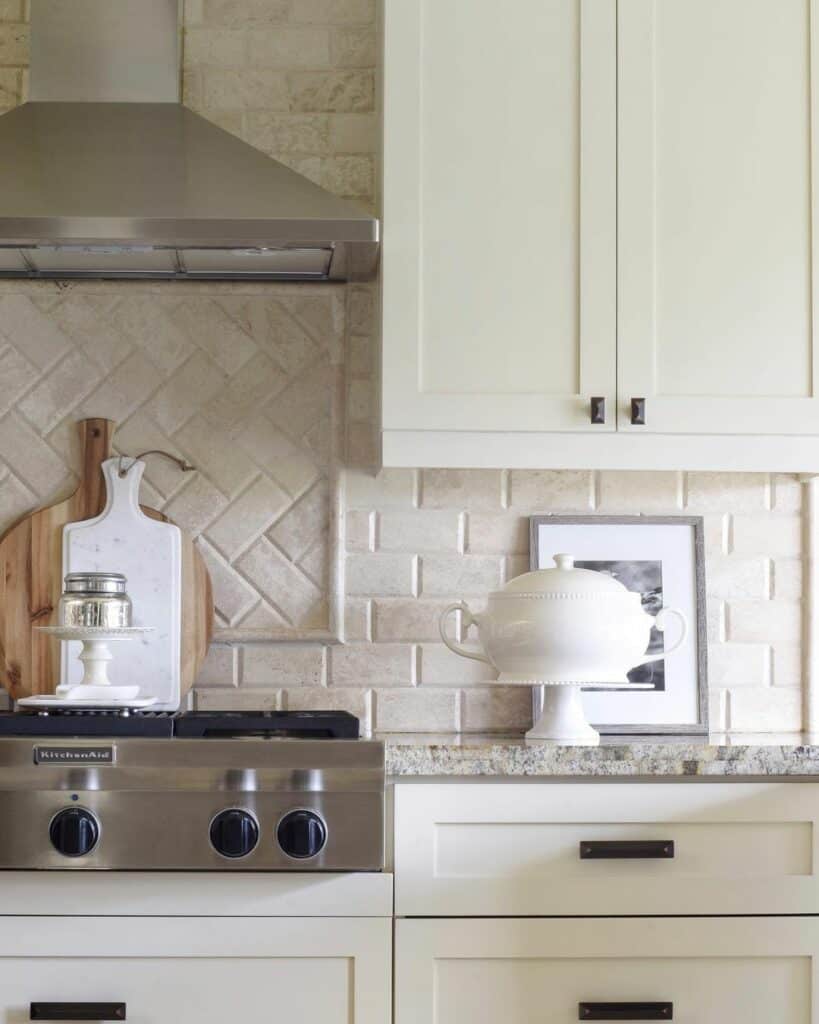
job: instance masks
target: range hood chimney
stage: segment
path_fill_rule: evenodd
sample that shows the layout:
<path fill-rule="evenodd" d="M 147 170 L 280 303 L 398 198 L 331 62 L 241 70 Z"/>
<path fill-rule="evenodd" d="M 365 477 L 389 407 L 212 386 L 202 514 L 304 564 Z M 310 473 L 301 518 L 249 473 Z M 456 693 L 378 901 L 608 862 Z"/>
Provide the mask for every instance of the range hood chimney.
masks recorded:
<path fill-rule="evenodd" d="M 0 117 L 0 276 L 39 278 L 110 278 L 336 280 L 372 277 L 378 258 L 379 221 L 352 202 L 338 198 L 181 105 L 179 0 L 31 0 L 30 101 Z"/>

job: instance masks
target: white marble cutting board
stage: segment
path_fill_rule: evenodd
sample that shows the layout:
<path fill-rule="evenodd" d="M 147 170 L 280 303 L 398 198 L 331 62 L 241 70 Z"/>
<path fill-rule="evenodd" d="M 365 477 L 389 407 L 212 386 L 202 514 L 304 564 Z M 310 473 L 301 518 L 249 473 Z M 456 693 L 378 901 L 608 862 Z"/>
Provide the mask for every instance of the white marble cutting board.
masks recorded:
<path fill-rule="evenodd" d="M 181 591 L 181 535 L 178 527 L 146 517 L 139 507 L 139 489 L 145 466 L 143 462 L 123 459 L 121 464 L 128 473 L 120 477 L 120 458 L 113 458 L 101 463 L 107 490 L 106 506 L 99 516 L 90 520 L 67 524 L 63 532 L 63 574 L 80 571 L 117 572 L 126 576 L 128 593 L 133 603 L 133 626 L 154 627 L 154 631 L 143 638 L 119 646 L 110 667 L 111 683 L 117 685 L 139 684 L 141 697 L 157 697 L 154 710 L 175 710 L 180 703 Z M 80 646 L 74 642 L 62 642 L 61 681 L 71 684 L 79 683 L 82 670 L 77 658 Z"/>

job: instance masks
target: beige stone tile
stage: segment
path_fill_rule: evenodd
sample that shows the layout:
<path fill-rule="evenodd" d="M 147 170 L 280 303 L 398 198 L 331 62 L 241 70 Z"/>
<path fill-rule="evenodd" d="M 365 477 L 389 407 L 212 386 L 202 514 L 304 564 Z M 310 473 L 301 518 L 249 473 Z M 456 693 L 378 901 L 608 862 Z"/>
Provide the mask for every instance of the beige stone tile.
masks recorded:
<path fill-rule="evenodd" d="M 802 507 L 804 486 L 795 475 L 779 474 L 774 474 L 772 478 L 772 507 L 775 511 L 800 513 Z"/>
<path fill-rule="evenodd" d="M 212 644 L 204 663 L 195 681 L 194 687 L 198 689 L 211 688 L 224 688 L 237 685 L 237 664 L 238 652 L 236 648 L 226 645 Z"/>
<path fill-rule="evenodd" d="M 745 558 L 734 556 L 720 556 L 714 555 L 708 560 L 706 578 L 708 594 L 720 598 L 768 598 L 771 594 L 771 583 L 770 560 L 766 558 Z"/>
<path fill-rule="evenodd" d="M 415 593 L 415 557 L 407 554 L 366 554 L 347 556 L 345 569 L 347 594 L 354 596 L 390 597 L 411 596 Z"/>
<path fill-rule="evenodd" d="M 208 398 L 204 397 L 198 405 L 204 418 L 217 430 L 235 432 L 241 431 L 248 419 L 259 412 L 266 405 L 270 408 L 269 400 L 273 395 L 285 395 L 289 386 L 280 368 L 266 353 L 258 352 L 237 372 Z M 319 421 L 312 403 L 311 407 L 304 410 L 304 415 L 314 417 L 301 423 L 303 430 Z M 316 380 L 316 393 L 326 400 L 327 393 Z"/>
<path fill-rule="evenodd" d="M 191 478 L 163 510 L 173 522 L 196 537 L 213 522 L 228 505 L 228 498 L 221 493 L 210 480 L 199 474 L 193 474 Z"/>
<path fill-rule="evenodd" d="M 374 729 L 381 732 L 434 732 L 447 733 L 459 731 L 459 694 L 455 691 L 405 688 L 407 689 L 379 690 L 372 694 L 375 702 Z"/>
<path fill-rule="evenodd" d="M 712 690 L 709 694 L 709 731 L 712 733 L 725 731 L 728 727 L 728 701 L 729 695 L 727 690 L 722 689 Z"/>
<path fill-rule="evenodd" d="M 723 642 L 727 639 L 726 634 L 726 626 L 727 610 L 725 600 L 713 599 L 707 602 L 707 639 L 709 644 Z"/>
<path fill-rule="evenodd" d="M 744 687 L 730 690 L 730 715 L 729 722 L 731 731 L 748 732 L 774 732 L 797 731 L 801 729 L 802 718 L 801 709 L 801 691 L 796 688 L 766 688 Z"/>
<path fill-rule="evenodd" d="M 427 469 L 422 471 L 421 488 L 422 497 L 421 504 L 425 507 L 433 508 L 472 509 L 501 509 L 501 472 L 496 470 Z"/>
<path fill-rule="evenodd" d="M 517 509 L 525 509 L 533 513 L 551 513 L 561 511 L 571 511 L 586 512 L 593 508 L 593 478 L 591 473 L 587 471 L 514 470 L 509 475 L 510 507 Z"/>
<path fill-rule="evenodd" d="M 323 67 L 330 64 L 330 32 L 325 28 L 314 27 L 292 28 L 284 28 L 276 27 L 275 29 L 257 28 L 249 34 L 248 39 L 250 64 L 259 66 L 286 69 Z"/>
<path fill-rule="evenodd" d="M 467 523 L 467 552 L 474 554 L 515 554 L 528 556 L 529 548 L 529 517 L 508 514 L 494 515 L 478 513 L 469 513 Z"/>
<path fill-rule="evenodd" d="M 605 513 L 614 512 L 638 513 L 661 512 L 674 513 L 682 507 L 682 474 L 675 472 L 604 471 L 599 474 L 598 496 L 598 511 Z"/>
<path fill-rule="evenodd" d="M 41 371 L 47 370 L 70 351 L 72 346 L 68 337 L 61 331 L 52 318 L 46 315 L 37 308 L 28 296 L 17 294 L 11 294 L 0 297 L 0 336 L 13 345 L 25 337 L 25 357 Z"/>
<path fill-rule="evenodd" d="M 329 493 L 327 481 L 322 479 L 315 484 L 302 498 L 291 506 L 268 532 L 268 536 L 291 560 L 296 561 L 314 544 L 316 539 L 325 535 L 329 525 Z"/>
<path fill-rule="evenodd" d="M 373 641 L 372 616 L 372 610 L 373 602 L 367 599 L 357 598 L 346 598 L 344 604 L 344 638 L 347 643 L 361 643 Z"/>
<path fill-rule="evenodd" d="M 208 540 L 228 558 L 232 559 L 274 521 L 288 506 L 288 496 L 276 485 L 266 477 L 260 476 L 240 497 L 236 499 L 206 531 Z"/>
<path fill-rule="evenodd" d="M 326 624 L 326 596 L 306 575 L 283 556 L 264 536 L 237 560 L 237 567 L 277 611 L 281 612 L 294 627 L 313 628 Z"/>
<path fill-rule="evenodd" d="M 456 599 L 462 596 L 483 596 L 489 591 L 497 589 L 501 581 L 501 559 L 490 556 L 466 555 L 427 555 L 421 559 L 420 592 L 426 596 L 452 596 Z"/>
<path fill-rule="evenodd" d="M 686 508 L 692 511 L 747 512 L 756 510 L 762 511 L 768 508 L 770 494 L 769 475 L 756 473 L 692 472 L 687 474 L 686 489 L 687 497 Z"/>
<path fill-rule="evenodd" d="M 530 571 L 529 555 L 508 555 L 503 560 L 503 582 L 506 583 L 518 576 L 522 575 Z"/>
<path fill-rule="evenodd" d="M 345 475 L 346 502 L 349 509 L 382 509 L 390 507 L 412 508 L 415 488 L 415 471 L 407 469 L 384 469 L 374 474 L 361 470 L 348 470 Z"/>
<path fill-rule="evenodd" d="M 292 9 L 291 20 L 295 22 L 337 24 L 371 24 L 375 21 L 376 13 L 375 0 L 297 0 Z"/>
<path fill-rule="evenodd" d="M 212 398 L 225 386 L 225 376 L 203 353 L 197 352 L 169 378 L 145 407 L 146 411 L 165 432 L 172 433 L 182 427 L 198 408 Z"/>
<path fill-rule="evenodd" d="M 220 303 L 205 296 L 194 295 L 187 297 L 174 308 L 170 315 L 171 322 L 196 346 L 206 352 L 216 365 L 227 374 L 233 376 L 257 353 L 257 346 L 252 338 L 225 310 Z"/>
<path fill-rule="evenodd" d="M 257 109 L 279 111 L 287 111 L 290 107 L 290 100 L 285 73 L 269 69 L 226 69 L 206 68 L 203 75 L 203 106 L 217 110 L 252 110 Z"/>
<path fill-rule="evenodd" d="M 252 588 L 207 542 L 200 538 L 198 544 L 208 569 L 212 582 L 216 609 L 222 620 L 229 626 L 236 626 L 259 601 L 259 596 Z"/>
<path fill-rule="evenodd" d="M 245 62 L 245 32 L 239 28 L 235 29 L 204 27 L 186 27 L 184 34 L 184 57 L 186 65 L 215 64 L 239 66 Z"/>
<path fill-rule="evenodd" d="M 2 384 L 0 391 L 0 416 L 4 414 L 11 409 L 24 393 L 35 384 L 39 375 L 35 368 L 18 349 L 12 346 L 7 346 L 0 351 L 0 380 Z"/>
<path fill-rule="evenodd" d="M 778 599 L 787 600 L 801 600 L 803 596 L 803 569 L 801 559 L 776 558 L 773 563 L 772 577 L 773 589 L 773 596 Z"/>
<path fill-rule="evenodd" d="M 497 678 L 497 672 L 490 666 L 485 663 L 465 658 L 455 654 L 442 644 L 427 643 L 422 645 L 420 661 L 419 683 L 423 685 L 438 685 L 455 686 L 467 684 L 477 684 L 491 682 Z M 467 648 L 479 652 L 481 647 L 473 641 L 466 644 Z"/>
<path fill-rule="evenodd" d="M 141 351 L 135 351 L 129 356 L 106 377 L 102 379 L 94 390 L 84 397 L 74 412 L 74 419 L 83 416 L 105 417 L 121 423 L 145 401 L 161 383 L 161 378 L 156 368 Z"/>
<path fill-rule="evenodd" d="M 13 474 L 6 471 L 0 475 L 0 535 L 4 532 L 17 520 L 37 506 L 39 502 L 36 495 L 21 481 Z"/>
<path fill-rule="evenodd" d="M 7 107 L 14 107 L 20 102 L 21 82 L 21 75 L 19 69 L 11 68 L 0 68 L 0 105 Z"/>
<path fill-rule="evenodd" d="M 330 150 L 330 114 L 306 114 L 276 113 L 262 110 L 250 112 L 246 117 L 246 140 L 255 146 L 274 156 L 287 153 L 296 153 L 312 155 L 326 155 Z"/>
<path fill-rule="evenodd" d="M 331 38 L 331 63 L 336 67 L 369 68 L 375 67 L 378 62 L 378 56 L 377 35 L 374 27 L 338 28 L 333 30 Z"/>
<path fill-rule="evenodd" d="M 346 439 L 346 452 L 347 466 L 354 470 L 374 471 L 380 459 L 380 446 L 376 425 L 370 422 L 348 423 Z"/>
<path fill-rule="evenodd" d="M 18 409 L 32 426 L 41 434 L 48 433 L 52 429 L 80 403 L 83 398 L 93 390 L 101 375 L 97 368 L 91 366 L 81 352 L 73 351 L 46 376 L 18 403 Z"/>
<path fill-rule="evenodd" d="M 724 555 L 729 553 L 730 545 L 730 537 L 731 519 L 730 515 L 712 514 L 707 514 L 703 517 L 703 534 L 704 550 L 706 561 L 706 570 L 711 557 Z"/>
<path fill-rule="evenodd" d="M 801 648 L 794 646 L 789 646 L 779 643 L 772 652 L 773 656 L 772 683 L 776 686 L 797 687 L 802 685 L 804 670 Z"/>
<path fill-rule="evenodd" d="M 241 686 L 269 686 L 273 688 L 305 686 L 306 687 L 323 686 L 325 677 L 325 648 L 319 644 L 305 645 L 288 643 L 284 644 L 247 644 L 242 649 Z"/>
<path fill-rule="evenodd" d="M 731 522 L 731 551 L 737 554 L 744 555 L 765 554 L 771 556 L 786 556 L 799 557 L 802 549 L 802 523 L 800 517 L 784 515 L 733 515 Z"/>
<path fill-rule="evenodd" d="M 473 687 L 461 692 L 462 718 L 461 731 L 472 733 L 501 733 L 516 734 L 524 732 L 532 727 L 532 693 L 529 687 L 503 687 L 487 688 Z"/>
<path fill-rule="evenodd" d="M 403 511 L 388 509 L 379 514 L 377 540 L 379 550 L 390 551 L 421 552 L 456 552 L 458 548 L 459 530 L 459 517 L 457 512 L 451 511 L 421 510 Z"/>
<path fill-rule="evenodd" d="M 0 34 L 0 65 L 21 67 L 29 65 L 29 28 L 27 24 L 17 23 L 7 23 Z"/>
<path fill-rule="evenodd" d="M 199 416 L 193 416 L 176 435 L 176 439 L 181 449 L 192 463 L 209 475 L 213 480 L 218 482 L 228 497 L 233 498 L 246 488 L 258 471 L 251 460 L 229 438 L 214 430 Z"/>
<path fill-rule="evenodd" d="M 332 646 L 329 650 L 328 680 L 331 686 L 364 686 L 387 687 L 409 685 L 412 677 L 414 653 L 410 644 L 377 644 L 348 644 Z"/>
<path fill-rule="evenodd" d="M 288 19 L 292 5 L 290 0 L 204 0 L 203 20 L 210 23 L 238 27 L 244 26 L 255 27 L 259 24 L 284 22 Z"/>
<path fill-rule="evenodd" d="M 743 643 L 770 643 L 774 645 L 797 646 L 801 639 L 801 604 L 797 602 L 771 601 L 729 601 L 727 607 L 727 638 L 732 641 Z"/>
<path fill-rule="evenodd" d="M 370 419 L 377 400 L 377 386 L 375 382 L 369 379 L 353 379 L 349 382 L 347 396 L 347 414 L 350 420 L 366 421 Z"/>
<path fill-rule="evenodd" d="M 361 688 L 346 688 L 305 687 L 286 690 L 283 695 L 283 706 L 288 710 L 346 710 L 360 719 L 360 735 L 367 736 L 371 731 L 370 695 L 368 690 Z"/>
<path fill-rule="evenodd" d="M 375 513 L 371 511 L 353 510 L 347 513 L 345 519 L 345 535 L 347 551 L 355 553 L 366 553 L 374 550 L 375 527 Z"/>
<path fill-rule="evenodd" d="M 375 155 L 378 151 L 378 126 L 376 114 L 368 113 L 362 114 L 332 114 L 329 119 L 329 151 L 337 155 L 366 153 Z M 356 329 L 355 323 L 351 321 L 351 331 Z"/>
<path fill-rule="evenodd" d="M 299 112 L 357 113 L 372 112 L 375 108 L 375 87 L 374 76 L 371 71 L 351 70 L 331 70 L 327 71 L 293 71 L 286 74 L 290 109 Z M 247 106 L 266 106 L 258 102 Z"/>
<path fill-rule="evenodd" d="M 0 22 L 20 22 L 23 18 L 23 7 L 22 0 L 0 0 Z"/>
<path fill-rule="evenodd" d="M 437 640 L 439 636 L 438 624 L 441 613 L 448 603 L 444 601 L 430 601 L 414 598 L 409 599 L 380 599 L 373 602 L 373 626 L 374 636 L 377 641 L 420 641 Z"/>
<path fill-rule="evenodd" d="M 66 467 L 60 457 L 16 413 L 11 413 L 0 421 L 0 455 L 21 482 L 41 500 L 53 498 L 68 479 L 73 475 Z"/>
<path fill-rule="evenodd" d="M 739 686 L 767 686 L 770 682 L 771 648 L 765 644 L 716 643 L 708 646 L 708 676 L 710 686 L 714 688 Z"/>
<path fill-rule="evenodd" d="M 319 476 L 323 471 L 312 452 L 291 440 L 261 412 L 250 415 L 238 424 L 239 433 L 235 437 L 235 443 L 250 457 L 257 466 L 270 476 L 289 494 L 294 497 L 304 494 L 311 486 L 315 486 Z"/>
<path fill-rule="evenodd" d="M 198 710 L 232 710 L 255 711 L 275 710 L 281 707 L 281 695 L 279 690 L 273 689 L 264 689 L 238 688 L 225 689 L 214 688 L 195 691 L 195 705 Z"/>

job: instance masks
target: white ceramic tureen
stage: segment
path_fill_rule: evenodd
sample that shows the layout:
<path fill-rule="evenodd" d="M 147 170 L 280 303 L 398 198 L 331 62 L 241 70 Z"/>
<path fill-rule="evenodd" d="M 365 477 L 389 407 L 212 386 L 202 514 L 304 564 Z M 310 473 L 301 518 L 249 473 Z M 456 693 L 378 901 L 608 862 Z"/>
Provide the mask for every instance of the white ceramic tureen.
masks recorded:
<path fill-rule="evenodd" d="M 575 567 L 573 557 L 565 553 L 553 556 L 557 567 L 530 572 L 511 580 L 503 589 L 490 593 L 486 611 L 474 615 L 463 601 L 449 606 L 441 613 L 440 630 L 444 643 L 458 655 L 490 663 L 499 673 L 499 682 L 534 685 L 627 684 L 627 672 L 636 666 L 665 658 L 684 642 L 688 625 L 682 613 L 670 608 L 661 610 L 655 619 L 643 610 L 641 597 L 607 574 Z M 445 627 L 448 614 L 460 610 L 464 632 L 473 624 L 477 626 L 482 652 L 466 649 L 448 637 Z M 682 626 L 677 641 L 658 654 L 646 656 L 652 624 L 663 630 L 665 618 L 673 614 Z"/>

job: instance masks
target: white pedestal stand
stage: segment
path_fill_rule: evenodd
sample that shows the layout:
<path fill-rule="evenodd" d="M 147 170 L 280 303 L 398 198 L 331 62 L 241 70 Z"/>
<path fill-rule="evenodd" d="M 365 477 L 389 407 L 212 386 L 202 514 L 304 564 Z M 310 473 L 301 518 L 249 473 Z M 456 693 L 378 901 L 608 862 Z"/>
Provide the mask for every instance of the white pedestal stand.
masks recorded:
<path fill-rule="evenodd" d="M 558 745 L 599 745 L 601 735 L 588 723 L 582 701 L 582 688 L 615 690 L 632 689 L 651 689 L 650 684 L 631 684 L 625 681 L 612 683 L 568 682 L 551 682 L 544 680 L 511 680 L 504 678 L 504 683 L 542 687 L 542 708 L 532 728 L 526 734 L 526 738 Z"/>
<path fill-rule="evenodd" d="M 123 628 L 54 626 L 50 627 L 37 627 L 40 631 L 61 641 L 79 641 L 83 645 L 78 658 L 84 666 L 83 679 L 76 685 L 59 684 L 54 694 L 22 699 L 19 703 L 25 706 L 39 706 L 43 704 L 79 704 L 99 707 L 125 705 L 132 707 L 146 707 L 155 702 L 155 698 L 138 699 L 139 685 L 113 685 L 108 677 L 108 666 L 113 657 L 109 644 L 113 641 L 139 638 L 153 631 L 153 627 L 133 627 Z"/>

